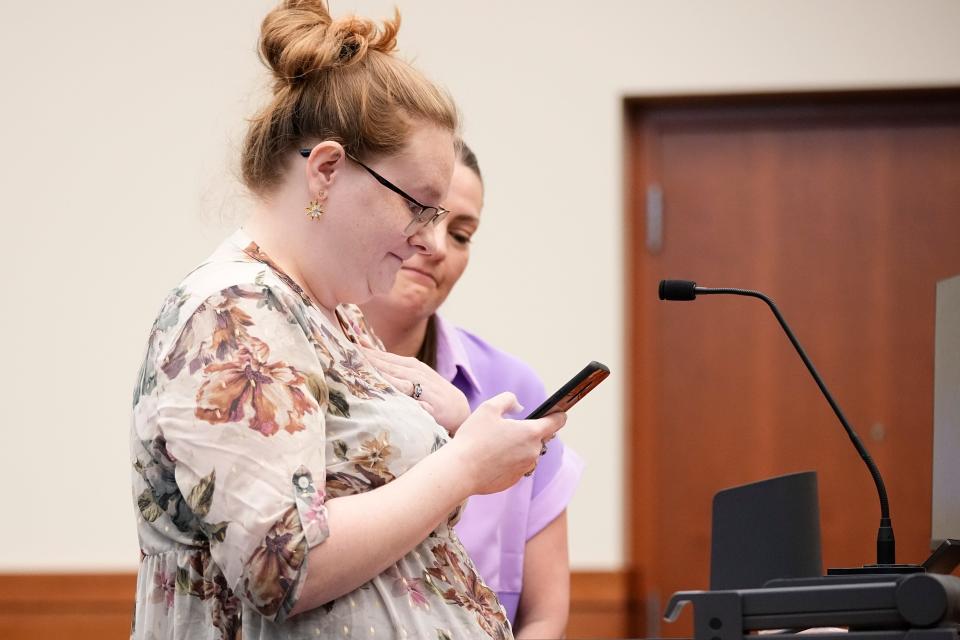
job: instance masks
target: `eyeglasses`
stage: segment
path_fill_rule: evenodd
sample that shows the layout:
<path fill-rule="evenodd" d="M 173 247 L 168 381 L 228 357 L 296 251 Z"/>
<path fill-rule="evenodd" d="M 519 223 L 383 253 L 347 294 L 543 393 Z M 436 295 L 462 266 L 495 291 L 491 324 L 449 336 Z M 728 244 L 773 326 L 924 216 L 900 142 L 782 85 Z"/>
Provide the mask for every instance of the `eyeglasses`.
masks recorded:
<path fill-rule="evenodd" d="M 348 152 L 347 157 L 364 169 L 383 186 L 399 195 L 406 200 L 413 218 L 403 231 L 404 235 L 408 237 L 413 235 L 420 229 L 430 224 L 437 225 L 450 211 L 440 206 L 430 206 L 422 204 Z M 305 158 L 309 157 L 312 149 L 300 149 L 298 153 Z"/>

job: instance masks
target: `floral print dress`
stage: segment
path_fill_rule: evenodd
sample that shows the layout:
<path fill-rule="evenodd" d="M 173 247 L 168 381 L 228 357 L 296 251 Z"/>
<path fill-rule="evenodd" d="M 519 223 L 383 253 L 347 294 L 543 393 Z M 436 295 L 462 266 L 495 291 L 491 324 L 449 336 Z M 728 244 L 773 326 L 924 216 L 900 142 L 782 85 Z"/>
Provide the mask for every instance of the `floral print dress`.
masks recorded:
<path fill-rule="evenodd" d="M 320 607 L 289 617 L 309 571 L 308 551 L 331 535 L 325 504 L 328 499 L 369 491 L 388 483 L 447 442 L 447 433 L 411 398 L 395 390 L 365 359 L 354 343 L 378 344 L 355 305 L 339 307 L 337 326 L 240 230 L 168 295 L 153 326 L 135 392 L 131 438 L 133 490 L 141 552 L 132 639 L 421 638 L 512 638 L 501 604 L 479 576 L 452 529 L 459 509 L 395 565 L 355 590 Z"/>

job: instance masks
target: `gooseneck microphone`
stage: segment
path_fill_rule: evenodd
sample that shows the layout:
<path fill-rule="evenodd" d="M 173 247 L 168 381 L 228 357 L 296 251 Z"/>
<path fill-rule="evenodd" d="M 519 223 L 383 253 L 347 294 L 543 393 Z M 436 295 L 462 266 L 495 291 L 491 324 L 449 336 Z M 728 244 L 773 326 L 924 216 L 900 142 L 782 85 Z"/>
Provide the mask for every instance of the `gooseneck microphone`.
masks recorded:
<path fill-rule="evenodd" d="M 690 301 L 701 295 L 731 294 L 762 299 L 770 308 L 832 409 L 844 428 L 852 443 L 867 466 L 876 486 L 880 503 L 880 524 L 877 537 L 877 565 L 895 565 L 895 539 L 889 512 L 887 492 L 879 470 L 860 439 L 852 428 L 788 325 L 771 298 L 758 291 L 730 288 L 709 288 L 697 286 L 695 282 L 683 280 L 662 280 L 659 284 L 659 299 L 671 301 Z"/>

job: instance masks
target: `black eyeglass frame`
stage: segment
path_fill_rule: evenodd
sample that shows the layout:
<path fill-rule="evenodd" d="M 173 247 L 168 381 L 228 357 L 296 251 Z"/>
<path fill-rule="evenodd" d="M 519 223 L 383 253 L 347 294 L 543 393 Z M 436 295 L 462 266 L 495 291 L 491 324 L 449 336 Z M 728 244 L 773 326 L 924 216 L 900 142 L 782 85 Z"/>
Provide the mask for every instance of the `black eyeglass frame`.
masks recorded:
<path fill-rule="evenodd" d="M 420 209 L 417 213 L 411 212 L 414 217 L 404 230 L 404 235 L 408 237 L 414 235 L 419 228 L 432 224 L 436 225 L 451 212 L 440 206 L 424 205 L 351 154 L 346 152 L 346 157 L 354 162 L 364 169 L 383 186 L 392 191 Z M 299 152 L 302 157 L 307 158 L 311 155 L 312 149 L 300 149 Z"/>

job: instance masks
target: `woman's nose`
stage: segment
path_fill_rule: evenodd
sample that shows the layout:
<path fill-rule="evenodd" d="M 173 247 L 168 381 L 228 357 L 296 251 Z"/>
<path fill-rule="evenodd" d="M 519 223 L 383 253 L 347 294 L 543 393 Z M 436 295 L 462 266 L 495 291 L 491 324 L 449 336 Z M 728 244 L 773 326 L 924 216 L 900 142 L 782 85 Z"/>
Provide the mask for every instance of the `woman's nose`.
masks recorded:
<path fill-rule="evenodd" d="M 431 256 L 435 255 L 437 251 L 437 233 L 436 235 L 437 226 L 431 223 L 429 223 L 419 228 L 409 239 L 408 242 L 415 246 L 420 254 Z"/>
<path fill-rule="evenodd" d="M 445 223 L 434 225 L 430 225 L 433 235 L 433 250 L 431 257 L 435 260 L 441 260 L 445 257 L 447 248 L 447 229 Z"/>

